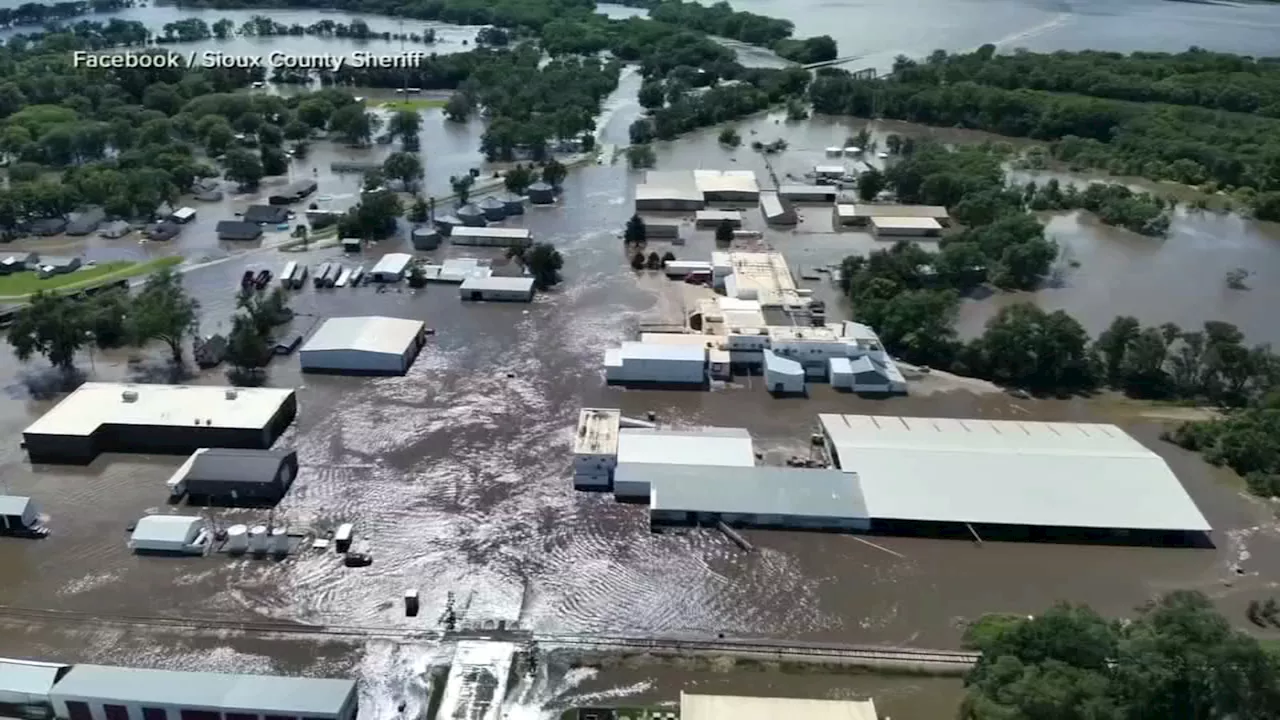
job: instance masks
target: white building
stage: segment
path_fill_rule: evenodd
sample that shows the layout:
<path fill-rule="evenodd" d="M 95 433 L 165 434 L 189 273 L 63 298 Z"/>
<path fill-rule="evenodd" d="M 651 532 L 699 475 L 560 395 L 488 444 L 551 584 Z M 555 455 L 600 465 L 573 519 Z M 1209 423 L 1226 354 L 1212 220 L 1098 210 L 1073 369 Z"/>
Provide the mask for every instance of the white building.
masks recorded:
<path fill-rule="evenodd" d="M 474 246 L 507 247 L 525 247 L 533 242 L 531 231 L 525 228 L 497 227 L 481 227 L 459 226 L 452 229 L 449 238 L 451 243 L 455 245 Z"/>
<path fill-rule="evenodd" d="M 704 274 L 710 277 L 712 270 L 712 264 L 704 261 L 675 260 L 666 262 L 663 267 L 664 273 L 669 277 L 683 277 L 693 274 Z"/>
<path fill-rule="evenodd" d="M 870 218 L 871 227 L 877 237 L 936 237 L 942 234 L 942 226 L 936 219 L 929 217 L 877 217 Z"/>
<path fill-rule="evenodd" d="M 201 518 L 192 516 L 164 515 L 150 515 L 138 520 L 129 542 L 130 548 L 137 553 L 190 554 L 199 555 L 204 553 L 210 541 L 210 535 L 205 529 Z"/>
<path fill-rule="evenodd" d="M 573 445 L 574 461 L 574 487 L 581 490 L 608 490 L 611 486 L 613 473 L 617 463 L 618 445 L 621 418 L 620 411 L 612 409 L 584 408 L 580 412 Z"/>
<path fill-rule="evenodd" d="M 793 394 L 800 394 L 805 392 L 805 370 L 800 363 L 793 360 L 781 357 L 770 350 L 763 350 L 763 361 L 764 375 L 767 389 L 776 395 Z"/>
<path fill-rule="evenodd" d="M 302 347 L 299 353 L 301 367 L 304 372 L 323 372 L 339 374 L 385 375 L 404 375 L 425 343 L 425 329 L 423 321 L 377 316 L 331 318 L 326 320 Z"/>
<path fill-rule="evenodd" d="M 460 296 L 462 300 L 477 301 L 495 301 L 528 302 L 533 300 L 535 291 L 533 278 L 529 277 L 492 276 L 483 278 L 467 278 L 460 285 Z"/>
<path fill-rule="evenodd" d="M 840 179 L 850 172 L 844 165 L 832 165 L 819 165 L 814 167 L 813 172 L 814 176 L 819 179 L 834 180 Z"/>
<path fill-rule="evenodd" d="M 695 227 L 702 229 L 714 229 L 719 227 L 722 223 L 727 222 L 735 229 L 741 228 L 743 223 L 743 216 L 741 212 L 728 210 L 700 210 L 695 213 Z"/>
<path fill-rule="evenodd" d="M 695 186 L 702 195 L 706 202 L 758 202 L 760 191 L 758 182 L 754 171 L 736 170 L 721 171 L 717 170 L 700 169 L 693 172 Z"/>
<path fill-rule="evenodd" d="M 389 253 L 380 259 L 370 272 L 371 279 L 375 282 L 391 283 L 398 282 L 403 278 L 412 260 L 412 256 L 404 253 Z"/>
<path fill-rule="evenodd" d="M 5 707 L 5 716 L 17 718 L 36 718 L 47 717 L 50 710 L 50 694 L 54 685 L 69 671 L 71 666 L 55 663 L 9 659 L 0 659 L 0 707 Z"/>
<path fill-rule="evenodd" d="M 758 301 L 763 307 L 801 307 L 808 304 L 799 289 L 784 257 L 778 253 L 735 253 L 728 253 L 729 272 L 723 276 L 723 286 L 726 296 L 739 299 Z M 713 273 L 713 277 L 720 279 L 720 275 Z"/>
<path fill-rule="evenodd" d="M 453 258 L 445 260 L 441 265 L 424 265 L 423 270 L 426 281 L 456 284 L 461 283 L 470 278 L 487 278 L 493 274 L 489 261 L 475 258 Z"/>
<path fill-rule="evenodd" d="M 829 379 L 833 388 L 862 393 L 889 393 L 900 394 L 908 392 L 905 378 L 893 363 L 874 359 L 865 355 L 853 359 L 841 357 L 829 359 Z"/>
<path fill-rule="evenodd" d="M 706 348 L 708 356 L 708 369 L 713 380 L 728 380 L 731 376 L 731 355 L 724 346 L 724 338 L 713 335 L 690 333 L 641 333 L 640 342 L 649 343 L 696 346 Z"/>
<path fill-rule="evenodd" d="M 873 700 L 824 700 L 763 697 L 745 697 L 691 694 L 682 692 L 680 702 L 680 720 L 776 720 L 781 718 L 800 720 L 879 720 Z"/>
<path fill-rule="evenodd" d="M 707 381 L 707 348 L 694 345 L 677 345 L 661 343 L 624 342 L 620 348 L 606 350 L 605 357 L 606 382 L 622 384 L 704 385 Z"/>
<path fill-rule="evenodd" d="M 755 452 L 751 436 L 746 430 L 737 428 L 706 428 L 698 430 L 657 430 L 633 428 L 624 428 L 619 431 L 617 446 L 617 464 L 614 474 L 613 488 L 616 499 L 628 501 L 646 501 L 650 498 L 651 483 L 656 465 L 739 467 L 751 467 L 755 465 Z"/>

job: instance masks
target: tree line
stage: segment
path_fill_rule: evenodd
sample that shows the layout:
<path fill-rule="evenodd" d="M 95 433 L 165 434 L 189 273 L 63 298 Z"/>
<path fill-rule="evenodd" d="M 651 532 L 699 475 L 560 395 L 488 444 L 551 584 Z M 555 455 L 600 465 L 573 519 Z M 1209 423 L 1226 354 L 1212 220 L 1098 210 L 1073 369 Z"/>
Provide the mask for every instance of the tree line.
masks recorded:
<path fill-rule="evenodd" d="M 0 8 L 0 25 L 9 26 L 42 25 L 83 15 L 90 12 L 111 12 L 131 7 L 135 4 L 130 0 L 79 0 L 70 2 L 61 2 L 45 4 L 30 2 L 23 3 L 15 7 Z"/>
<path fill-rule="evenodd" d="M 963 127 L 1050 141 L 1053 157 L 1076 166 L 1101 168 L 1111 172 L 1198 185 L 1209 191 L 1228 191 L 1262 220 L 1280 218 L 1280 118 L 1129 98 L 1119 99 L 1030 89 L 1034 72 L 1024 77 L 1016 89 L 988 83 L 1009 82 L 1003 74 L 984 74 L 981 67 L 993 62 L 1002 72 L 1008 61 L 995 55 L 994 46 L 985 46 L 975 53 L 959 57 L 955 81 L 948 76 L 954 57 L 937 52 L 922 65 L 901 57 L 895 65 L 895 74 L 886 80 L 858 80 L 845 71 L 827 69 L 820 72 L 808 90 L 816 112 L 900 119 L 929 125 Z M 1018 62 L 1054 63 L 1061 57 L 1020 54 Z M 1162 82 L 1157 76 L 1143 81 L 1153 86 Z M 1144 76 L 1134 74 L 1134 83 Z"/>

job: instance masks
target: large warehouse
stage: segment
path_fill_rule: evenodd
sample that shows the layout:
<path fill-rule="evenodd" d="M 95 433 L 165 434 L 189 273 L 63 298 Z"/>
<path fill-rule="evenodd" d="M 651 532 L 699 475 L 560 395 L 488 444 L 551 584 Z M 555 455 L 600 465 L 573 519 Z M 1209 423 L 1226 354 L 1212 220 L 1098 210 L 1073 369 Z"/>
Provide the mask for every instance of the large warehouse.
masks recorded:
<path fill-rule="evenodd" d="M 713 525 L 718 522 L 740 527 L 849 531 L 866 531 L 871 525 L 856 476 L 837 470 L 763 466 L 739 467 L 657 464 L 628 465 L 631 483 L 639 482 L 644 471 L 650 473 L 650 520 L 653 525 Z"/>
<path fill-rule="evenodd" d="M 752 438 L 746 430 L 737 428 L 707 428 L 699 430 L 680 430 L 625 428 L 618 431 L 617 450 L 617 464 L 614 473 L 613 487 L 616 499 L 630 501 L 647 501 L 650 497 L 650 480 L 662 476 L 664 469 L 673 466 L 724 467 L 748 468 L 755 465 L 755 454 Z"/>
<path fill-rule="evenodd" d="M 1040 535 L 1056 528 L 1065 536 L 1124 531 L 1146 535 L 1154 542 L 1178 542 L 1176 536 L 1208 533 L 1212 528 L 1165 461 L 1115 425 L 824 414 L 818 418 L 832 459 L 843 470 L 857 475 L 874 528 L 895 531 L 947 532 L 957 526 L 980 535 L 985 527 L 1000 535 L 1019 527 Z"/>
<path fill-rule="evenodd" d="M 704 387 L 707 383 L 707 348 L 695 345 L 676 345 L 660 343 L 624 342 L 620 348 L 606 350 L 604 362 L 607 383 L 626 385 L 655 385 Z"/>
<path fill-rule="evenodd" d="M 286 389 L 87 382 L 81 386 L 23 431 L 23 442 L 32 463 L 88 464 L 102 452 L 188 454 L 205 447 L 268 449 L 293 421 L 298 409 L 294 390 Z"/>
<path fill-rule="evenodd" d="M 690 694 L 682 692 L 680 700 L 680 720 L 878 720 L 877 710 L 873 701 L 869 699 L 855 700 L 835 700 Z"/>
<path fill-rule="evenodd" d="M 353 680 L 140 669 L 81 664 L 75 666 L 51 689 L 50 699 L 58 719 L 72 720 L 355 720 L 359 696 Z"/>
<path fill-rule="evenodd" d="M 422 321 L 381 316 L 330 318 L 303 345 L 299 354 L 303 372 L 361 375 L 404 375 L 425 343 L 425 325 Z"/>

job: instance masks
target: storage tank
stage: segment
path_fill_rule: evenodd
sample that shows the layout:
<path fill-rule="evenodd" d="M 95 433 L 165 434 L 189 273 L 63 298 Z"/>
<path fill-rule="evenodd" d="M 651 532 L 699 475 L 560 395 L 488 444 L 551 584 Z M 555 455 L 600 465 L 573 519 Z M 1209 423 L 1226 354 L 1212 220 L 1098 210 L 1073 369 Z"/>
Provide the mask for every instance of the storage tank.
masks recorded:
<path fill-rule="evenodd" d="M 483 213 L 486 219 L 491 222 L 499 222 L 505 219 L 507 215 L 505 203 L 493 197 L 489 197 L 480 201 L 477 206 Z"/>
<path fill-rule="evenodd" d="M 249 548 L 251 552 L 259 554 L 267 552 L 268 532 L 266 526 L 258 525 L 249 530 Z"/>
<path fill-rule="evenodd" d="M 483 210 L 475 204 L 468 204 L 459 208 L 456 213 L 462 225 L 476 227 L 483 227 L 487 225 L 487 221 Z"/>
<path fill-rule="evenodd" d="M 555 191 L 554 187 L 547 183 L 539 181 L 534 183 L 528 187 L 527 192 L 530 203 L 543 205 L 555 203 Z"/>
<path fill-rule="evenodd" d="M 234 554 L 240 554 L 245 552 L 248 547 L 248 527 L 242 524 L 237 524 L 228 528 L 225 548 L 227 552 Z"/>
<path fill-rule="evenodd" d="M 435 219 L 435 227 L 441 236 L 446 237 L 450 236 L 453 228 L 462 224 L 462 220 L 452 215 L 443 215 Z"/>
<path fill-rule="evenodd" d="M 283 556 L 289 554 L 289 539 L 286 528 L 282 527 L 276 527 L 271 530 L 270 537 L 270 544 L 271 552 L 278 556 Z"/>
<path fill-rule="evenodd" d="M 438 248 L 441 241 L 441 234 L 437 229 L 425 227 L 420 227 L 414 228 L 411 234 L 411 241 L 415 250 L 424 251 L 430 251 Z"/>
<path fill-rule="evenodd" d="M 510 193 L 506 193 L 498 198 L 505 204 L 506 214 L 508 216 L 522 215 L 524 212 L 524 197 Z"/>

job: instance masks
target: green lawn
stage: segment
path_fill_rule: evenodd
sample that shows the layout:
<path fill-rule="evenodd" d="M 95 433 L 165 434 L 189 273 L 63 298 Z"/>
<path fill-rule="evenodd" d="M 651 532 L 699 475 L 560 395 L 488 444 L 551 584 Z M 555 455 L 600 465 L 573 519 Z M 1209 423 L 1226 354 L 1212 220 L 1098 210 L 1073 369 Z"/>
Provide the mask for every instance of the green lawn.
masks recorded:
<path fill-rule="evenodd" d="M 383 102 L 380 107 L 391 110 L 422 110 L 432 108 L 444 108 L 447 104 L 449 100 L 438 98 L 411 98 L 407 99 Z"/>
<path fill-rule="evenodd" d="M 41 279 L 34 270 L 0 276 L 0 300 L 20 300 L 40 290 L 78 290 L 145 274 L 163 267 L 180 264 L 182 257 L 171 256 L 143 262 L 125 261 L 116 261 L 101 263 L 80 269 L 71 273 Z"/>

